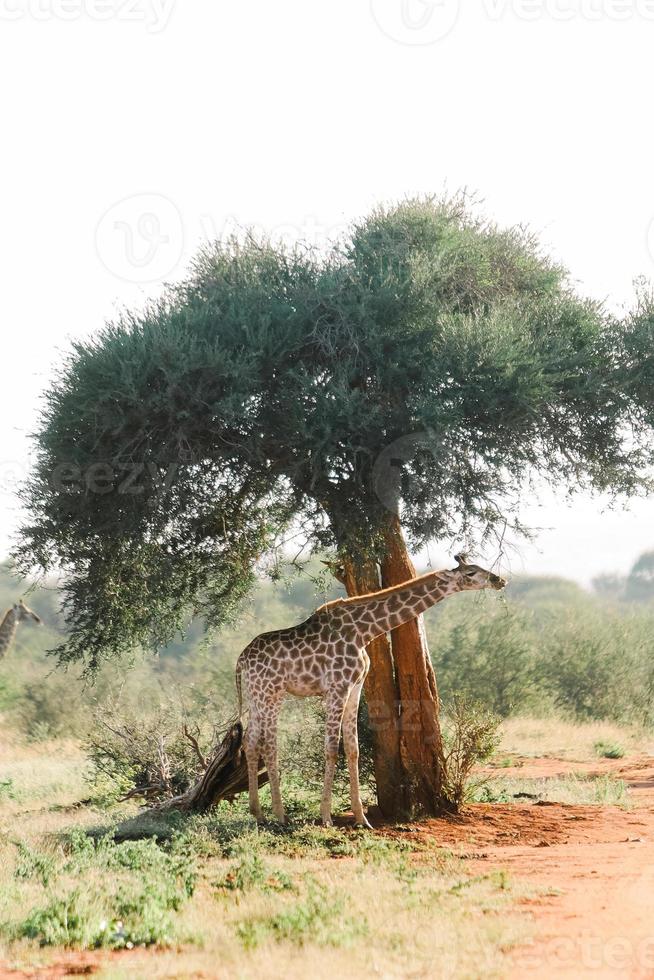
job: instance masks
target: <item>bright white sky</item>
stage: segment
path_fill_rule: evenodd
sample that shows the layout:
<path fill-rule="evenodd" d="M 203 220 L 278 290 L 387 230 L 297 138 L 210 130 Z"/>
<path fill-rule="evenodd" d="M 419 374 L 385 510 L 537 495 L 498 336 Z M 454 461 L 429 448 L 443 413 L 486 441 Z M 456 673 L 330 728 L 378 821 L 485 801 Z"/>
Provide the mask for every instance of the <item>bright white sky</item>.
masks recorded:
<path fill-rule="evenodd" d="M 555 256 L 566 264 L 583 290 L 617 308 L 631 302 L 633 277 L 654 274 L 651 94 L 654 89 L 654 0 L 483 0 L 465 5 L 454 0 L 253 0 L 241 4 L 186 0 L 0 0 L 0 78 L 3 94 L 0 200 L 0 314 L 5 340 L 1 401 L 0 554 L 5 551 L 19 516 L 14 477 L 25 469 L 40 395 L 70 337 L 92 334 L 119 306 L 139 304 L 165 280 L 180 276 L 200 240 L 250 223 L 277 233 L 318 243 L 375 204 L 414 192 L 471 189 L 483 196 L 487 213 L 501 223 L 528 222 Z M 626 570 L 641 550 L 654 546 L 654 502 L 642 502 L 630 513 L 603 514 L 599 505 L 581 497 L 567 508 L 549 499 L 539 511 L 527 501 L 525 517 L 548 530 L 512 564 L 513 571 L 559 572 L 586 582 L 601 570 Z"/>

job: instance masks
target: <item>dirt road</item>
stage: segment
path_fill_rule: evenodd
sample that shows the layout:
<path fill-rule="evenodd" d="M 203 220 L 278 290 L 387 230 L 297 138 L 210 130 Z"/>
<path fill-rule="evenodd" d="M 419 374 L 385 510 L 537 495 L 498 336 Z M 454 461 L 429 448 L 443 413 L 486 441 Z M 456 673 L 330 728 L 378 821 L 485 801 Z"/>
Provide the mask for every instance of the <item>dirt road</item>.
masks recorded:
<path fill-rule="evenodd" d="M 628 784 L 633 810 L 595 807 L 591 815 L 560 810 L 561 822 L 571 828 L 567 841 L 544 848 L 514 847 L 509 854 L 490 853 L 488 860 L 501 861 L 516 878 L 524 879 L 537 890 L 550 892 L 525 904 L 525 911 L 533 918 L 534 940 L 529 947 L 513 951 L 510 977 L 615 977 L 654 978 L 654 760 L 648 759 L 625 766 L 608 766 Z"/>
<path fill-rule="evenodd" d="M 516 770 L 523 777 L 550 778 L 575 772 L 609 774 L 624 780 L 629 788 L 629 808 L 554 804 L 477 805 L 456 822 L 430 821 L 420 827 L 419 835 L 429 835 L 467 855 L 474 870 L 506 869 L 514 882 L 525 885 L 529 896 L 519 901 L 519 910 L 528 918 L 533 940 L 526 946 L 507 952 L 507 978 L 593 977 L 598 978 L 654 978 L 654 758 L 643 758 L 626 763 L 604 760 L 596 767 L 541 758 Z"/>

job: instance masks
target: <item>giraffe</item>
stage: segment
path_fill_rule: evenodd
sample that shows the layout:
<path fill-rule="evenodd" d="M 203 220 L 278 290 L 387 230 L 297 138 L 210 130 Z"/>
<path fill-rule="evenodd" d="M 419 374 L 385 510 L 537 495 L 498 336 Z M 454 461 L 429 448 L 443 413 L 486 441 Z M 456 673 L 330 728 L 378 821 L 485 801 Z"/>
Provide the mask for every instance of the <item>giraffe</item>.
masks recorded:
<path fill-rule="evenodd" d="M 6 612 L 0 624 L 0 660 L 4 657 L 13 643 L 19 623 L 30 619 L 40 625 L 42 621 L 39 616 L 24 604 L 22 598 Z"/>
<path fill-rule="evenodd" d="M 262 755 L 269 777 L 274 817 L 284 824 L 285 816 L 280 790 L 277 756 L 277 725 L 281 705 L 287 694 L 302 697 L 322 696 L 326 711 L 324 784 L 321 803 L 321 819 L 325 826 L 331 825 L 331 797 L 341 731 L 348 765 L 351 801 L 356 825 L 370 827 L 363 810 L 359 786 L 357 716 L 362 687 L 371 662 L 364 647 L 375 638 L 414 618 L 449 595 L 462 591 L 505 588 L 505 580 L 457 555 L 455 569 L 430 572 L 396 586 L 362 596 L 335 600 L 322 605 L 304 622 L 294 627 L 264 633 L 254 639 L 239 656 L 236 667 L 236 682 L 240 717 L 242 713 L 242 674 L 245 678 L 250 715 L 244 741 L 248 772 L 250 810 L 259 823 L 263 819 L 258 794 L 258 767 Z"/>

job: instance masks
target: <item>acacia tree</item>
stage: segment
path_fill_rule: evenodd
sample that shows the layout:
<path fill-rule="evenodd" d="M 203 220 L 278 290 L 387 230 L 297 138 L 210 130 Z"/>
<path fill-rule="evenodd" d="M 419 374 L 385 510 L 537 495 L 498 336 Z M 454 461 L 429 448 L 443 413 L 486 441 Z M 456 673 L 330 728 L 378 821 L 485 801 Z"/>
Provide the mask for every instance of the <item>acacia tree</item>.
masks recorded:
<path fill-rule="evenodd" d="M 414 575 L 407 544 L 499 537 L 509 521 L 517 525 L 517 500 L 527 481 L 542 479 L 570 488 L 632 492 L 643 460 L 633 436 L 644 428 L 619 374 L 625 351 L 623 332 L 595 304 L 577 297 L 561 269 L 541 254 L 535 240 L 521 229 L 500 230 L 473 217 L 463 200 L 426 199 L 374 212 L 326 257 L 278 248 L 269 242 L 219 243 L 200 253 L 187 280 L 140 313 L 125 316 L 88 343 L 76 344 L 57 382 L 51 387 L 37 440 L 38 462 L 27 495 L 31 516 L 19 556 L 23 566 L 63 567 L 70 634 L 58 652 L 64 661 L 86 658 L 90 665 L 142 643 L 169 640 L 191 609 L 218 626 L 251 587 L 255 568 L 291 529 L 315 549 L 336 551 L 350 594 L 395 584 Z M 373 727 L 379 802 L 387 816 L 436 811 L 442 803 L 437 684 L 420 624 L 412 622 L 374 645 L 366 691 Z"/>

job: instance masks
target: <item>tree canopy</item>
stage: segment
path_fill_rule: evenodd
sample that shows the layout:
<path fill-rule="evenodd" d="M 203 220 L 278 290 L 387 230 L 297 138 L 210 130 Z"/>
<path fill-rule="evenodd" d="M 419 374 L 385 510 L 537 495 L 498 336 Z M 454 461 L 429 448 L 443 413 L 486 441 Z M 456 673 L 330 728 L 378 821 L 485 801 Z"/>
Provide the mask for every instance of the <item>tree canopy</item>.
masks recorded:
<path fill-rule="evenodd" d="M 58 655 L 91 664 L 140 643 L 165 643 L 193 610 L 215 625 L 224 620 L 249 591 L 256 568 L 290 535 L 359 560 L 378 556 L 389 511 L 398 508 L 411 544 L 493 534 L 517 517 L 519 497 L 528 480 L 543 479 L 568 488 L 633 493 L 646 459 L 638 438 L 649 426 L 638 358 L 648 329 L 644 312 L 627 326 L 608 316 L 598 304 L 578 296 L 561 268 L 543 255 L 535 238 L 522 228 L 501 229 L 476 217 L 463 198 L 411 200 L 371 213 L 325 256 L 252 239 L 211 244 L 198 255 L 187 279 L 139 312 L 126 313 L 90 341 L 76 342 L 47 398 L 37 440 L 38 462 L 26 493 L 30 513 L 18 558 L 23 567 L 63 568 L 71 633 Z"/>

